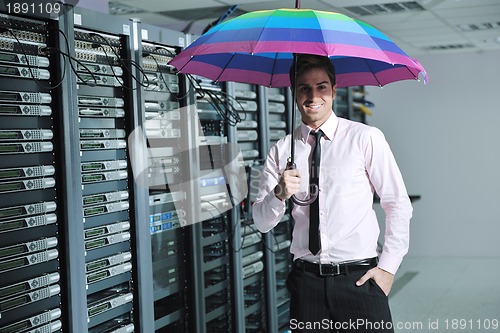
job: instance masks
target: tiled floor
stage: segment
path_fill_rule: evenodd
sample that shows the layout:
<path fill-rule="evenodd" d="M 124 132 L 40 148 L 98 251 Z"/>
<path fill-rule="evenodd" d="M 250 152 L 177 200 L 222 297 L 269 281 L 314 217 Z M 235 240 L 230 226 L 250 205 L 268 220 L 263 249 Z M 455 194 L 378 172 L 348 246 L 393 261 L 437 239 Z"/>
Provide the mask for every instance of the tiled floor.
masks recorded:
<path fill-rule="evenodd" d="M 422 333 L 431 332 L 500 332 L 500 258 L 427 258 L 407 257 L 398 271 L 394 285 L 390 295 L 390 301 L 395 331 L 403 333 L 418 332 Z"/>

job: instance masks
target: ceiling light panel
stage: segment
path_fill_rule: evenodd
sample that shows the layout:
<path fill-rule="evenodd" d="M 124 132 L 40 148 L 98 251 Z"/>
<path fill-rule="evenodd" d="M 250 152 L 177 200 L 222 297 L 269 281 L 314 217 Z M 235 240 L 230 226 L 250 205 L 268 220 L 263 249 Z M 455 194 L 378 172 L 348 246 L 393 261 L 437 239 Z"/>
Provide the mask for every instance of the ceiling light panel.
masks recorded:
<path fill-rule="evenodd" d="M 434 45 L 422 47 L 423 50 L 430 51 L 453 51 L 470 49 L 474 49 L 475 45 L 471 43 L 466 43 L 462 44 L 458 43 L 459 44 L 448 44 Z"/>
<path fill-rule="evenodd" d="M 113 2 L 117 2 L 126 3 L 149 12 L 160 12 L 172 10 L 177 10 L 196 9 L 216 6 L 220 6 L 222 4 L 220 2 L 213 0 L 184 0 L 180 1 L 164 0 L 132 0 L 134 1 L 126 0 L 127 1 L 119 0 L 113 0 Z M 188 17 L 185 19 L 189 19 Z"/>
<path fill-rule="evenodd" d="M 468 7 L 449 8 L 445 10 L 437 9 L 431 9 L 434 13 L 443 19 L 447 20 L 450 19 L 469 18 L 469 23 L 472 21 L 470 18 L 479 18 L 487 16 L 495 16 L 498 18 L 500 14 L 500 1 L 495 5 L 481 5 L 481 1 L 467 1 L 472 5 Z M 487 22 L 493 20 L 489 19 L 482 19 Z"/>
<path fill-rule="evenodd" d="M 121 3 L 115 1 L 111 1 L 108 3 L 109 7 L 109 14 L 114 15 L 124 15 L 131 14 L 142 13 L 145 11 L 144 10 L 133 6 Z"/>
<path fill-rule="evenodd" d="M 426 10 L 418 2 L 414 1 L 408 1 L 404 2 L 397 2 L 381 4 L 374 4 L 358 6 L 347 6 L 343 8 L 357 15 L 364 16 L 383 14 L 397 13 L 408 12 L 421 11 Z"/>
<path fill-rule="evenodd" d="M 461 24 L 457 25 L 458 29 L 462 31 L 463 32 L 470 32 L 474 31 L 487 30 L 500 29 L 500 20 L 496 22 L 471 23 L 469 24 Z"/>

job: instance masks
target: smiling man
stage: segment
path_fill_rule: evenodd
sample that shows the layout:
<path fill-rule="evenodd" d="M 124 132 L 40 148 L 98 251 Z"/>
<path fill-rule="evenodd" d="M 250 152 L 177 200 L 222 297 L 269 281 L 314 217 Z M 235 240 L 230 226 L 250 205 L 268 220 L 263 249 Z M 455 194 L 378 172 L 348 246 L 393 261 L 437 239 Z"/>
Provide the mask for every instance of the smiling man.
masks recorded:
<path fill-rule="evenodd" d="M 260 190 L 253 208 L 254 223 L 261 232 L 268 232 L 279 223 L 286 210 L 285 201 L 295 194 L 300 199 L 307 195 L 309 183 L 317 183 L 319 187 L 319 197 L 309 206 L 294 205 L 292 215 L 295 222 L 290 250 L 294 260 L 293 268 L 287 279 L 287 287 L 291 296 L 290 308 L 291 328 L 294 332 L 393 332 L 391 315 L 387 298 L 394 280 L 394 275 L 408 250 L 409 240 L 409 225 L 412 209 L 401 174 L 389 146 L 380 130 L 366 125 L 337 117 L 333 111 L 333 103 L 336 97 L 335 69 L 327 57 L 311 55 L 299 55 L 296 65 L 291 66 L 290 79 L 296 90 L 296 102 L 301 115 L 302 123 L 295 131 L 295 158 L 297 169 L 285 170 L 290 152 L 290 134 L 277 142 L 269 151 L 260 182 Z M 379 226 L 373 207 L 374 190 L 380 196 L 382 207 L 386 214 L 386 229 L 382 254 L 377 253 Z M 331 325 L 320 325 L 327 322 Z"/>

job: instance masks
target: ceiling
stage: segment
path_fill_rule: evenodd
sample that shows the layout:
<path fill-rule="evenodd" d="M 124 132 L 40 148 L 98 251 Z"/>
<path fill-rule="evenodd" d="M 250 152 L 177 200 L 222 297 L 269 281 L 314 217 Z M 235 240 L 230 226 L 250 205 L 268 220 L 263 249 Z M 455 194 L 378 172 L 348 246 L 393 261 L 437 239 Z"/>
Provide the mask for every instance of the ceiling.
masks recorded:
<path fill-rule="evenodd" d="M 448 52 L 475 52 L 487 50 L 500 50 L 500 0 L 421 0 L 407 1 L 375 0 L 303 0 L 299 2 L 301 8 L 339 12 L 366 22 L 379 29 L 395 42 L 407 53 L 412 56 Z M 142 22 L 192 34 L 200 35 L 207 26 L 217 20 L 233 5 L 238 5 L 236 9 L 228 18 L 232 18 L 249 11 L 295 7 L 295 0 L 276 0 L 272 1 L 252 0 L 109 0 L 109 13 L 130 18 L 139 18 Z"/>

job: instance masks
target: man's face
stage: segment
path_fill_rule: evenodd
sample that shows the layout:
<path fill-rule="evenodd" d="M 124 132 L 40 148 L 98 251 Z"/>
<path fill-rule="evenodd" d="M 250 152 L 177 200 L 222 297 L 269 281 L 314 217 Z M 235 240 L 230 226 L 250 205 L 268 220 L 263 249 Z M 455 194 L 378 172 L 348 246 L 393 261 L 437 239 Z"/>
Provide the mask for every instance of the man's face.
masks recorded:
<path fill-rule="evenodd" d="M 328 119 L 332 112 L 333 108 L 333 102 L 336 96 L 336 86 L 332 87 L 331 81 L 325 70 L 321 68 L 312 68 L 305 71 L 297 78 L 297 85 L 296 100 L 298 108 L 302 116 L 302 121 L 307 125 L 313 128 L 318 128 Z"/>

